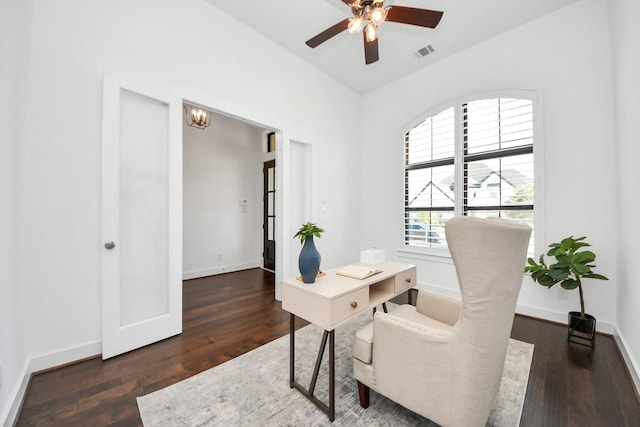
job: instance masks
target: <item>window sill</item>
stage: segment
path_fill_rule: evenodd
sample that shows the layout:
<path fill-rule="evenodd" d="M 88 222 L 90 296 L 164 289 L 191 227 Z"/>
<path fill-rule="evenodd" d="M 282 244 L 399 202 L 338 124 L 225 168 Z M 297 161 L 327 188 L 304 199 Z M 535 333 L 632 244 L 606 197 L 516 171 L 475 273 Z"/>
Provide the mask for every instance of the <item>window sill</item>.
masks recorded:
<path fill-rule="evenodd" d="M 414 260 L 434 262 L 449 264 L 453 264 L 450 254 L 448 249 L 423 248 L 411 247 L 402 247 L 404 248 L 397 249 L 396 252 L 399 258 L 402 258 Z"/>

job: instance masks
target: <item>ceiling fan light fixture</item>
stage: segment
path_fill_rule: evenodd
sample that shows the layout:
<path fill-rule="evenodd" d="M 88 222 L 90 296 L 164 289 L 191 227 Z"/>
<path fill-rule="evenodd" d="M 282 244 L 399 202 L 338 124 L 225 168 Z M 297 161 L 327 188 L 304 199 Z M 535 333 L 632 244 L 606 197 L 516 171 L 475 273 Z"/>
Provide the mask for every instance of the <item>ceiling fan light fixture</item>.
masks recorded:
<path fill-rule="evenodd" d="M 351 18 L 349 21 L 348 28 L 349 32 L 353 34 L 357 33 L 361 30 L 364 25 L 365 21 L 363 17 L 361 16 L 357 16 L 359 17 Z"/>
<path fill-rule="evenodd" d="M 375 7 L 371 12 L 369 16 L 369 20 L 375 24 L 377 26 L 381 24 L 385 21 L 390 7 L 385 8 L 379 7 Z"/>
<path fill-rule="evenodd" d="M 376 26 L 373 22 L 369 22 L 366 26 L 364 31 L 365 31 L 366 38 L 367 42 L 371 42 L 377 39 L 377 28 Z"/>

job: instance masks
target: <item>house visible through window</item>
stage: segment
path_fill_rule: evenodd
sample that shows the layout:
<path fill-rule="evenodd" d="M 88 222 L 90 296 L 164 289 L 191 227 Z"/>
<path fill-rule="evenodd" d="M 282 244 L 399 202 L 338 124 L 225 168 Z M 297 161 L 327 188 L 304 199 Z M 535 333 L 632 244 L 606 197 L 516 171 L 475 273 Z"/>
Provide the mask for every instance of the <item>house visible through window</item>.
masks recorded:
<path fill-rule="evenodd" d="M 503 217 L 525 222 L 533 228 L 534 212 L 534 117 L 533 98 L 500 97 L 460 102 L 431 115 L 405 133 L 405 173 L 404 236 L 405 246 L 446 247 L 444 227 L 447 220 L 456 215 L 468 215 L 478 217 Z M 529 250 L 533 252 L 533 235 Z"/>

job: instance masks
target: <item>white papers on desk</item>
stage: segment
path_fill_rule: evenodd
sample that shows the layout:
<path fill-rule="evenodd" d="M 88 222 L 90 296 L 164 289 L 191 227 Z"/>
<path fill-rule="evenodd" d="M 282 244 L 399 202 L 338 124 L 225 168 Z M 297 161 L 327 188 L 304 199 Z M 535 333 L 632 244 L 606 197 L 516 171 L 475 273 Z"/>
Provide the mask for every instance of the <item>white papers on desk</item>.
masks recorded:
<path fill-rule="evenodd" d="M 382 272 L 382 270 L 373 268 L 369 266 L 359 265 L 355 264 L 351 264 L 346 266 L 339 270 L 336 274 L 344 276 L 362 280 L 369 277 Z"/>

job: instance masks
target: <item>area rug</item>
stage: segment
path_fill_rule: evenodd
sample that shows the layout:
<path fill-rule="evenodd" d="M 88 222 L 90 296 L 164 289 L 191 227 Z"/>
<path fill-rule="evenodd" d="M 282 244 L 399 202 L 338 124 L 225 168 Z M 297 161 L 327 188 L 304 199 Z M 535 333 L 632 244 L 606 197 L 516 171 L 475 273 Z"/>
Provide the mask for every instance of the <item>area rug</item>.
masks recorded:
<path fill-rule="evenodd" d="M 335 337 L 336 385 L 336 419 L 332 424 L 326 415 L 298 391 L 289 387 L 289 335 L 282 337 L 234 359 L 168 387 L 137 399 L 142 421 L 145 427 L 166 426 L 403 426 L 435 426 L 437 425 L 372 391 L 369 408 L 365 410 L 359 406 L 356 381 L 353 377 L 351 349 L 354 331 L 371 320 L 371 311 L 360 315 L 336 329 Z M 498 427 L 518 426 L 522 410 L 533 352 L 533 345 L 510 339 L 501 386 L 487 425 Z M 310 325 L 296 331 L 296 379 L 305 386 L 309 384 L 322 334 L 320 327 Z M 328 355 L 325 354 L 314 394 L 326 403 L 328 394 Z"/>

